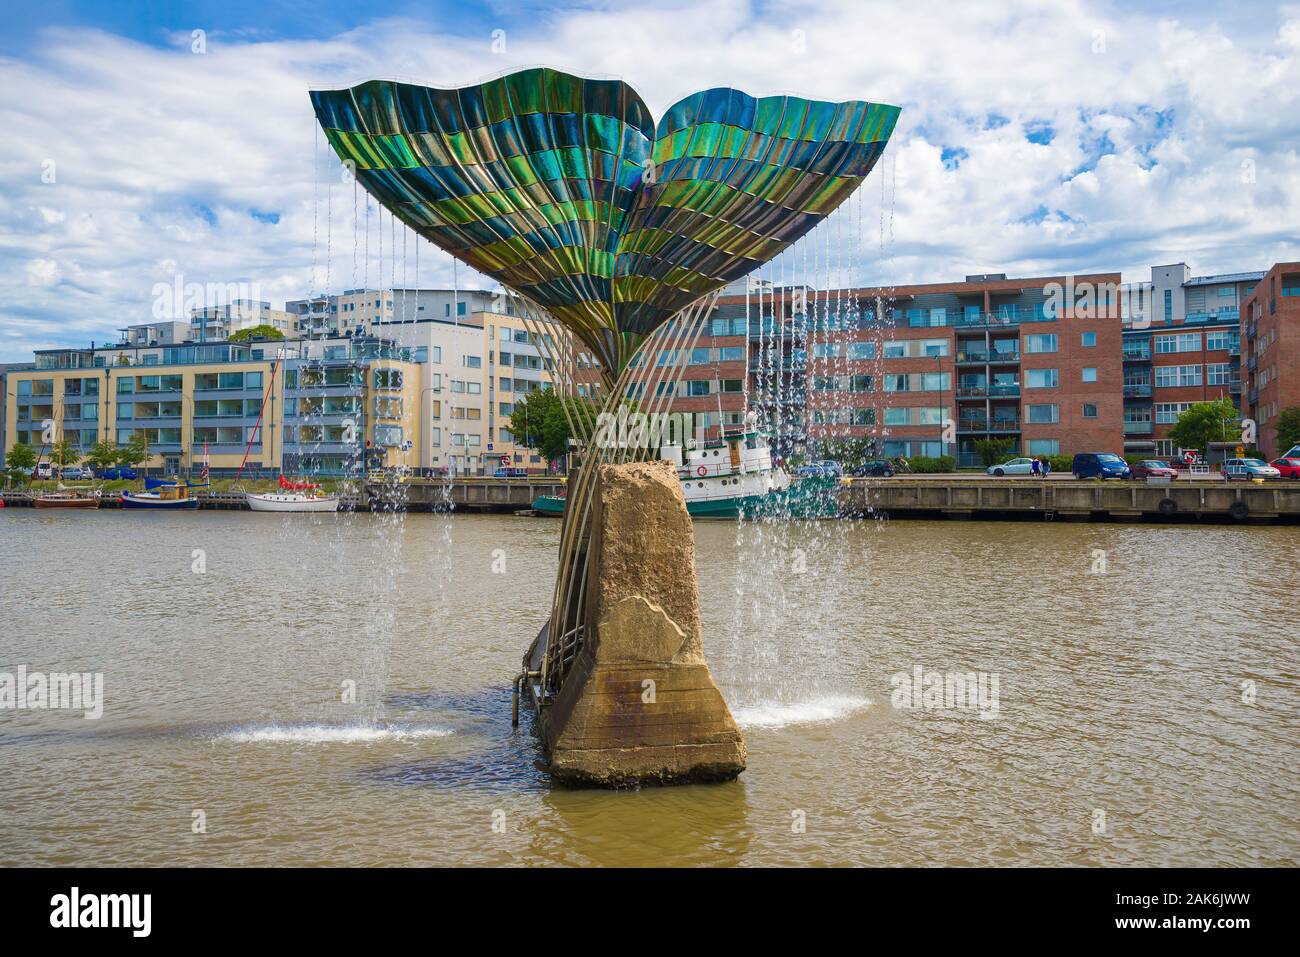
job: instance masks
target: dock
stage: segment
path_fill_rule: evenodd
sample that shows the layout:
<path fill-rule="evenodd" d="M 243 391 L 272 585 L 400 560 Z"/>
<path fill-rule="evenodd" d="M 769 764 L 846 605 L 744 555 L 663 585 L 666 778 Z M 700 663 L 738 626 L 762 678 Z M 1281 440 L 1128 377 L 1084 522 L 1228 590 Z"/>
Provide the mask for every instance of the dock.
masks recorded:
<path fill-rule="evenodd" d="M 1294 522 L 1300 519 L 1300 481 L 1268 481 L 1180 480 L 1163 482 L 1103 480 L 989 478 L 954 476 L 932 477 L 895 476 L 890 478 L 845 480 L 840 495 L 841 510 L 845 515 L 966 519 L 1148 521 Z"/>

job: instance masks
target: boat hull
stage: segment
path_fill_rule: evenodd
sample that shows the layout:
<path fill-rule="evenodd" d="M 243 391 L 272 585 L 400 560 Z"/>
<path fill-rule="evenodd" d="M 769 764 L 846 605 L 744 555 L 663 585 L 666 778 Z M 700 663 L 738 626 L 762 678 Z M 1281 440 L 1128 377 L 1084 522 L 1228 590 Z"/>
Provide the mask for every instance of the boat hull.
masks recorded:
<path fill-rule="evenodd" d="M 832 478 L 814 478 L 802 479 L 787 488 L 760 494 L 702 499 L 686 499 L 687 511 L 694 518 L 717 518 L 721 519 L 752 518 L 789 519 L 812 518 L 833 518 L 839 514 L 837 496 L 838 481 Z M 565 509 L 565 499 L 557 496 L 540 496 L 532 503 L 532 509 L 541 515 L 562 516 Z"/>
<path fill-rule="evenodd" d="M 198 500 L 190 498 L 172 499 L 165 499 L 149 493 L 133 493 L 123 492 L 121 498 L 122 508 L 135 509 L 164 510 L 178 510 L 197 509 L 199 505 Z"/>
<path fill-rule="evenodd" d="M 287 494 L 266 494 L 246 493 L 246 500 L 251 510 L 269 512 L 334 512 L 338 510 L 339 499 L 335 496 L 326 496 L 318 498 L 297 497 Z"/>
<path fill-rule="evenodd" d="M 32 501 L 35 508 L 99 508 L 100 502 L 98 498 L 83 498 L 79 497 L 59 498 L 41 497 L 39 496 Z"/>

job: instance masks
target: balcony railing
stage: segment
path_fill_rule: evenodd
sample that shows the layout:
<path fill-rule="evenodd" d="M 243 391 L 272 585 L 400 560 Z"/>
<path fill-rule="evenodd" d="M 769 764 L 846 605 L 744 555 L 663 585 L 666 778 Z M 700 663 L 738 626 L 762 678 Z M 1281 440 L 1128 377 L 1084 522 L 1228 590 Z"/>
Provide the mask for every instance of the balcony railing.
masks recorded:
<path fill-rule="evenodd" d="M 1249 372 L 1253 372 L 1257 370 L 1258 360 L 1257 356 L 1253 355 L 1248 358 L 1247 367 Z"/>
<path fill-rule="evenodd" d="M 1131 347 L 1126 343 L 1122 349 L 1122 357 L 1124 361 L 1149 361 L 1152 355 L 1149 346 L 1145 345 L 1138 347 Z"/>
<path fill-rule="evenodd" d="M 1240 394 L 1242 388 L 1241 379 L 1235 379 L 1229 381 L 1229 390 L 1233 393 Z"/>
<path fill-rule="evenodd" d="M 1150 421 L 1125 421 L 1123 424 L 1123 431 L 1125 435 L 1132 435 L 1153 434 L 1153 423 Z"/>
<path fill-rule="evenodd" d="M 1132 398 L 1151 397 L 1153 394 L 1153 387 L 1151 383 L 1126 384 L 1123 387 L 1123 392 L 1124 398 Z"/>

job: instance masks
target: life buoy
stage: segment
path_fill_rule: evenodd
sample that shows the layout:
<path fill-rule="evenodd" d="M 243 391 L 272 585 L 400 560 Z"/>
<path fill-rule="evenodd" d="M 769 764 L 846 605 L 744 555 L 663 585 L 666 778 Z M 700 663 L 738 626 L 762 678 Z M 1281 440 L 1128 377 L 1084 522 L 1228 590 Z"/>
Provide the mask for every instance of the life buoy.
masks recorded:
<path fill-rule="evenodd" d="M 697 467 L 696 474 L 701 477 L 707 475 L 707 466 L 701 465 Z"/>

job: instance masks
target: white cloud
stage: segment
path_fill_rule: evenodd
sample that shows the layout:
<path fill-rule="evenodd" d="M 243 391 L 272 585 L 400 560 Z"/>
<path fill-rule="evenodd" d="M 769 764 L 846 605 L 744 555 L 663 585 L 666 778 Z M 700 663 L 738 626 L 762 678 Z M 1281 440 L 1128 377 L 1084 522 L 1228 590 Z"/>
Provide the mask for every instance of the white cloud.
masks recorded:
<path fill-rule="evenodd" d="M 206 54 L 192 54 L 188 31 L 163 49 L 88 30 L 47 32 L 28 59 L 0 59 L 0 119 L 7 141 L 0 168 L 0 361 L 27 358 L 34 342 L 106 340 L 125 323 L 149 319 L 152 287 L 158 281 L 255 282 L 276 305 L 326 283 L 332 288 L 402 279 L 402 263 L 393 264 L 372 212 L 369 262 L 353 252 L 352 192 L 316 131 L 306 92 L 379 76 L 455 86 L 540 62 L 587 75 L 619 75 L 634 86 L 657 113 L 696 89 L 730 84 L 757 94 L 788 92 L 833 99 L 869 98 L 905 107 L 893 145 L 856 205 L 814 242 L 855 252 L 831 259 L 840 282 L 939 281 L 986 269 L 1018 273 L 1119 268 L 1138 278 L 1147 264 L 1184 258 L 1203 272 L 1267 267 L 1276 258 L 1300 258 L 1300 16 L 1293 7 L 1262 18 L 1253 34 L 1187 14 L 1181 22 L 1089 3 L 1034 0 L 993 4 L 824 2 L 776 5 L 682 0 L 569 11 L 508 29 L 506 54 L 493 55 L 490 35 L 464 37 L 415 20 L 381 20 L 325 41 L 258 40 L 255 34 L 208 29 Z M 451 283 L 450 260 L 426 245 L 421 252 L 419 282 Z M 406 279 L 415 282 L 413 241 L 407 243 Z"/>

